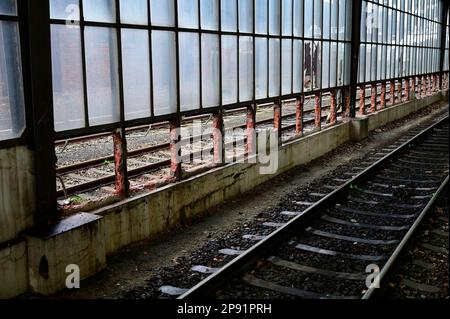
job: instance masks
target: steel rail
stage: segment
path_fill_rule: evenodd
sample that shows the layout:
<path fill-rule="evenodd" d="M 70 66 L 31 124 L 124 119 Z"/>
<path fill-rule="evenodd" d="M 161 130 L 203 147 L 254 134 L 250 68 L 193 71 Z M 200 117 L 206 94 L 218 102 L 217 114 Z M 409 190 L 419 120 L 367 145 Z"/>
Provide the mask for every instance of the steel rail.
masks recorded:
<path fill-rule="evenodd" d="M 254 246 L 237 257 L 232 261 L 218 271 L 199 283 L 177 299 L 193 300 L 204 299 L 212 296 L 225 283 L 231 279 L 244 273 L 248 270 L 255 264 L 257 260 L 266 255 L 267 251 L 284 241 L 293 233 L 307 227 L 309 221 L 310 221 L 319 215 L 320 211 L 344 196 L 353 186 L 365 181 L 377 172 L 381 170 L 385 163 L 392 159 L 411 145 L 431 132 L 437 127 L 448 120 L 448 115 L 424 130 L 391 152 L 332 192 L 307 209 L 302 213 L 264 239 Z"/>

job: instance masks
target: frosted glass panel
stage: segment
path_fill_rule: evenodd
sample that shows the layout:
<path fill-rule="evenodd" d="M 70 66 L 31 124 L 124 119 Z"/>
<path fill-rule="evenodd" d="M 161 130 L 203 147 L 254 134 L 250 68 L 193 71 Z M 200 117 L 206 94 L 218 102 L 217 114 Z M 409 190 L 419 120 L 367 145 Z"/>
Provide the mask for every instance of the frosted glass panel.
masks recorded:
<path fill-rule="evenodd" d="M 294 0 L 294 36 L 303 36 L 303 1 L 301 0 Z"/>
<path fill-rule="evenodd" d="M 112 123 L 120 120 L 118 80 L 117 45 L 116 33 L 115 29 L 95 27 L 86 27 L 85 30 L 87 91 L 88 99 L 90 125 L 96 125 Z"/>
<path fill-rule="evenodd" d="M 274 35 L 279 35 L 280 33 L 280 20 L 281 16 L 280 11 L 280 1 L 282 0 L 269 0 L 269 34 Z"/>
<path fill-rule="evenodd" d="M 152 55 L 153 79 L 154 109 L 155 115 L 164 115 L 177 112 L 177 94 L 176 71 L 176 57 L 175 32 L 159 31 L 153 31 L 152 36 Z"/>
<path fill-rule="evenodd" d="M 311 38 L 313 33 L 313 18 L 314 14 L 313 7 L 313 0 L 305 0 L 304 3 L 304 36 L 307 37 Z"/>
<path fill-rule="evenodd" d="M 351 44 L 347 43 L 345 45 L 345 60 L 344 79 L 344 85 L 349 85 L 350 83 L 350 76 L 351 56 Z M 384 60 L 383 65 L 383 74 L 385 73 L 386 65 L 385 59 L 386 57 L 386 47 L 384 47 L 384 52 L 383 56 Z"/>
<path fill-rule="evenodd" d="M 267 90 L 268 86 L 268 71 L 267 67 L 268 61 L 268 54 L 267 39 L 255 38 L 255 48 L 256 52 L 255 59 L 255 64 L 256 68 L 255 73 L 256 78 L 255 81 L 256 89 L 255 87 L 256 93 L 256 98 L 258 99 L 267 98 L 268 94 Z"/>
<path fill-rule="evenodd" d="M 229 1 L 221 1 L 221 11 L 222 17 L 221 15 L 222 23 L 222 31 L 237 31 L 237 5 L 236 1 L 232 0 L 227 0 Z"/>
<path fill-rule="evenodd" d="M 313 52 L 312 47 L 312 42 L 310 41 L 305 41 L 304 46 L 304 89 L 307 90 L 311 90 L 312 86 L 312 56 Z"/>
<path fill-rule="evenodd" d="M 79 4 L 79 0 L 50 0 L 50 16 L 52 19 L 75 20 L 79 21 L 80 19 Z M 2 0 L 0 0 L 1 4 Z"/>
<path fill-rule="evenodd" d="M 283 95 L 288 94 L 290 94 L 292 90 L 292 42 L 293 41 L 284 39 L 283 41 L 282 39 L 282 93 Z"/>
<path fill-rule="evenodd" d="M 0 14 L 5 15 L 17 15 L 17 7 L 16 0 L 0 0 Z"/>
<path fill-rule="evenodd" d="M 329 39 L 330 37 L 330 23 L 331 11 L 330 2 L 329 0 L 325 0 L 323 3 L 323 38 L 325 39 Z"/>
<path fill-rule="evenodd" d="M 151 0 L 151 15 L 152 25 L 163 26 L 174 26 L 174 0 Z"/>
<path fill-rule="evenodd" d="M 242 32 L 246 32 L 250 33 L 253 32 L 253 0 L 240 0 L 238 1 L 239 9 L 239 30 Z"/>
<path fill-rule="evenodd" d="M 149 51 L 149 39 L 148 30 L 122 29 L 122 50 L 123 72 L 124 101 L 125 109 L 125 118 L 128 120 L 149 117 L 151 109 L 151 91 L 150 74 Z"/>
<path fill-rule="evenodd" d="M 329 88 L 329 83 L 330 63 L 330 53 L 329 42 L 324 42 L 323 45 L 323 58 L 322 77 L 322 88 Z"/>
<path fill-rule="evenodd" d="M 218 6 L 218 0 L 201 0 L 201 26 L 203 29 L 212 30 L 218 30 L 219 13 Z"/>
<path fill-rule="evenodd" d="M 85 127 L 84 96 L 82 57 L 80 28 L 68 28 L 64 25 L 51 25 L 51 32 L 52 73 L 53 85 L 53 93 L 54 123 L 56 132 L 67 130 Z"/>
<path fill-rule="evenodd" d="M 300 40 L 294 40 L 294 44 L 293 67 L 293 93 L 298 93 L 302 92 L 303 88 L 303 42 Z"/>
<path fill-rule="evenodd" d="M 83 11 L 85 21 L 106 22 L 116 22 L 115 0 L 83 0 Z"/>
<path fill-rule="evenodd" d="M 312 63 L 313 77 L 313 88 L 316 89 L 320 89 L 321 87 L 321 69 L 322 65 L 321 48 L 321 42 L 315 41 L 314 44 L 313 59 Z"/>
<path fill-rule="evenodd" d="M 330 47 L 330 74 L 329 83 L 330 87 L 335 87 L 337 82 L 337 64 L 338 52 L 337 43 L 335 42 L 331 42 Z"/>
<path fill-rule="evenodd" d="M 267 0 L 255 0 L 256 4 L 255 11 L 255 23 L 256 33 L 259 34 L 267 34 L 268 30 L 268 26 L 267 22 L 268 16 L 268 11 Z"/>
<path fill-rule="evenodd" d="M 339 0 L 339 40 L 343 40 L 345 39 L 345 35 L 346 17 L 346 10 L 345 8 L 346 0 Z"/>
<path fill-rule="evenodd" d="M 179 27 L 188 28 L 198 28 L 198 0 L 178 0 L 178 19 Z"/>
<path fill-rule="evenodd" d="M 339 15 L 338 0 L 330 0 L 331 2 L 331 39 L 337 40 L 338 36 L 338 17 Z M 363 22 L 365 18 L 362 18 L 361 25 L 361 30 L 364 34 L 366 33 L 362 31 L 366 31 L 365 23 Z M 363 16 L 364 14 L 364 6 L 365 2 L 363 0 Z M 360 39 L 363 41 L 363 38 Z"/>
<path fill-rule="evenodd" d="M 147 0 L 120 0 L 120 6 L 121 22 L 128 24 L 135 24 L 148 25 L 148 15 Z"/>
<path fill-rule="evenodd" d="M 316 38 L 320 38 L 322 33 L 322 0 L 314 0 L 314 37 Z"/>
<path fill-rule="evenodd" d="M 200 63 L 199 35 L 194 33 L 179 33 L 179 46 L 181 54 L 179 63 L 180 73 L 180 95 L 181 111 L 185 111 L 197 109 L 200 107 Z"/>
<path fill-rule="evenodd" d="M 219 38 L 217 35 L 203 34 L 202 37 L 202 89 L 203 107 L 209 107 L 218 106 L 220 103 L 220 77 L 219 70 L 220 66 L 219 55 Z"/>
<path fill-rule="evenodd" d="M 292 35 L 293 19 L 293 0 L 282 0 L 282 34 L 287 36 Z"/>
<path fill-rule="evenodd" d="M 280 74 L 281 70 L 280 61 L 280 39 L 270 39 L 269 42 L 269 97 L 272 97 L 280 95 Z"/>
<path fill-rule="evenodd" d="M 0 21 L 0 140 L 15 138 L 21 136 L 25 127 L 24 100 L 21 68 L 21 61 L 16 57 L 20 57 L 19 36 L 18 24 L 16 22 Z"/>
<path fill-rule="evenodd" d="M 239 74 L 240 78 L 239 80 L 240 96 L 240 101 L 249 101 L 253 99 L 253 41 L 252 37 L 240 37 L 239 41 L 239 66 L 240 70 Z"/>
<path fill-rule="evenodd" d="M 223 87 L 222 89 L 223 103 L 224 105 L 238 102 L 237 101 L 237 85 L 238 81 L 237 70 L 237 36 L 222 36 L 222 83 Z"/>
<path fill-rule="evenodd" d="M 343 84 L 344 76 L 344 69 L 345 65 L 344 54 L 345 53 L 344 48 L 344 43 L 339 43 L 338 46 L 338 55 L 337 74 L 337 84 L 338 86 L 342 86 L 344 83 Z"/>

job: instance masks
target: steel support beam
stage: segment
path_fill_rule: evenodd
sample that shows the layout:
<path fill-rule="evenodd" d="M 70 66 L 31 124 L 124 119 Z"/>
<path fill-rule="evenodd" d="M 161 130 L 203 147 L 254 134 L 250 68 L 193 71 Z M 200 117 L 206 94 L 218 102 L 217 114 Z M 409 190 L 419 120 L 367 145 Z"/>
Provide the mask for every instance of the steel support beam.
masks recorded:
<path fill-rule="evenodd" d="M 376 84 L 372 84 L 371 87 L 371 107 L 370 109 L 371 113 L 375 113 L 377 109 L 377 86 Z"/>
<path fill-rule="evenodd" d="M 330 124 L 333 125 L 336 123 L 337 119 L 337 110 L 336 106 L 337 102 L 336 97 L 336 91 L 334 90 L 333 89 L 330 93 Z"/>
<path fill-rule="evenodd" d="M 353 3 L 352 26 L 351 49 L 351 56 L 350 79 L 350 117 L 354 118 L 356 115 L 356 97 L 357 93 L 358 71 L 359 60 L 360 40 L 361 19 L 362 13 L 362 0 L 354 0 Z"/>
<path fill-rule="evenodd" d="M 314 106 L 315 112 L 315 128 L 316 130 L 320 130 L 321 128 L 322 108 L 321 103 L 321 94 L 319 93 L 318 92 L 315 96 L 314 102 L 315 108 Z"/>
<path fill-rule="evenodd" d="M 274 105 L 274 129 L 276 130 L 278 137 L 279 142 L 281 142 L 282 132 L 282 112 L 281 101 L 276 101 Z M 281 145 L 281 143 L 278 144 Z"/>
<path fill-rule="evenodd" d="M 304 97 L 303 95 L 296 99 L 296 134 L 302 136 L 304 132 L 303 120 L 304 108 Z"/>
<path fill-rule="evenodd" d="M 365 105 L 365 85 L 361 85 L 359 88 L 360 99 L 359 104 L 359 115 L 363 116 L 364 115 L 366 114 Z"/>
<path fill-rule="evenodd" d="M 381 87 L 380 105 L 380 108 L 381 110 L 385 108 L 386 106 L 386 82 L 382 82 Z"/>
<path fill-rule="evenodd" d="M 36 187 L 35 194 L 36 206 L 34 214 L 34 224 L 36 229 L 44 229 L 52 222 L 58 219 L 56 196 L 56 156 L 54 146 L 55 139 L 53 113 L 52 71 L 50 29 L 49 18 L 49 1 L 22 0 L 18 3 L 23 22 L 21 30 L 25 45 L 22 49 L 25 53 L 24 70 L 25 82 L 29 83 L 29 92 L 26 92 L 27 110 L 28 124 L 31 125 L 29 139 L 30 148 L 34 151 L 34 171 Z"/>
<path fill-rule="evenodd" d="M 115 175 L 115 187 L 116 195 L 123 197 L 127 197 L 129 194 L 129 184 L 127 170 L 127 146 L 124 129 L 117 129 L 113 134 L 114 155 Z"/>

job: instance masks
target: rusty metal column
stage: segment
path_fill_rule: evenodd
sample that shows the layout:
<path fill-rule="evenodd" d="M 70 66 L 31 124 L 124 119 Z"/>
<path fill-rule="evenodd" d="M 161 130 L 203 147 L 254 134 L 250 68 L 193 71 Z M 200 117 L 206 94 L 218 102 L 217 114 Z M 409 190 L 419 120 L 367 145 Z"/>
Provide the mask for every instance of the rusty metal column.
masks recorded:
<path fill-rule="evenodd" d="M 127 173 L 127 150 L 125 133 L 125 129 L 118 129 L 113 132 L 114 159 L 115 173 L 115 194 L 121 197 L 127 197 L 129 193 L 129 183 Z"/>
<path fill-rule="evenodd" d="M 375 113 L 377 108 L 377 86 L 376 84 L 372 84 L 371 87 L 371 104 L 370 111 L 371 113 Z"/>
<path fill-rule="evenodd" d="M 426 88 L 426 80 L 425 76 L 422 76 L 421 85 L 422 83 L 421 88 L 422 91 L 421 96 L 422 98 L 426 96 L 427 93 Z"/>
<path fill-rule="evenodd" d="M 304 101 L 304 97 L 303 95 L 296 99 L 296 134 L 299 135 L 303 135 L 304 131 L 303 130 L 303 121 Z"/>
<path fill-rule="evenodd" d="M 398 96 L 397 98 L 398 102 L 398 103 L 402 103 L 403 99 L 403 81 L 401 78 L 398 82 L 397 86 Z"/>
<path fill-rule="evenodd" d="M 332 125 L 336 124 L 337 117 L 336 110 L 336 103 L 337 105 L 336 96 L 336 91 L 334 90 L 333 89 L 330 93 L 330 125 Z"/>
<path fill-rule="evenodd" d="M 246 121 L 247 127 L 246 136 L 247 140 L 245 145 L 245 149 L 249 157 L 250 156 L 256 154 L 256 105 L 252 105 L 247 107 L 247 117 Z"/>
<path fill-rule="evenodd" d="M 405 83 L 405 99 L 406 101 L 410 101 L 410 78 L 406 78 Z"/>
<path fill-rule="evenodd" d="M 25 101 L 27 112 L 27 126 L 28 133 L 27 138 L 30 148 L 34 154 L 34 167 L 33 174 L 35 178 L 35 210 L 33 214 L 35 229 L 44 229 L 52 222 L 56 221 L 60 217 L 57 210 L 56 179 L 56 157 L 54 144 L 55 138 L 52 85 L 51 44 L 49 18 L 49 1 L 23 0 L 18 3 L 18 8 L 21 19 L 20 26 L 23 39 L 22 48 L 25 97 Z"/>
<path fill-rule="evenodd" d="M 345 94 L 344 101 L 345 109 L 344 116 L 345 118 L 349 118 L 351 113 L 351 90 L 352 89 L 348 88 L 344 90 Z"/>
<path fill-rule="evenodd" d="M 321 102 L 321 93 L 316 93 L 315 96 L 314 111 L 315 109 L 315 129 L 316 129 L 320 130 L 322 125 L 321 124 L 322 111 Z"/>
<path fill-rule="evenodd" d="M 395 81 L 390 81 L 390 104 L 391 106 L 395 105 Z"/>
<path fill-rule="evenodd" d="M 177 180 L 181 180 L 182 176 L 181 149 L 181 122 L 179 118 L 170 121 L 170 144 L 171 160 L 170 171 L 171 177 Z"/>
<path fill-rule="evenodd" d="M 366 86 L 362 85 L 359 87 L 360 91 L 360 96 L 359 109 L 359 113 L 360 115 L 364 115 L 366 114 L 365 105 L 365 87 Z"/>
<path fill-rule="evenodd" d="M 386 106 L 386 82 L 382 82 L 381 87 L 380 105 L 380 108 L 381 110 L 385 108 Z"/>
<path fill-rule="evenodd" d="M 223 112 L 219 111 L 214 113 L 212 122 L 213 128 L 213 141 L 214 163 L 216 164 L 221 164 L 225 163 L 225 158 L 224 135 L 224 129 Z"/>
<path fill-rule="evenodd" d="M 274 128 L 276 131 L 278 135 L 279 145 L 281 145 L 282 131 L 282 112 L 281 101 L 277 101 L 274 105 Z"/>
<path fill-rule="evenodd" d="M 416 99 L 417 98 L 416 93 L 416 77 L 413 77 L 412 80 L 412 92 L 414 92 L 414 99 Z"/>

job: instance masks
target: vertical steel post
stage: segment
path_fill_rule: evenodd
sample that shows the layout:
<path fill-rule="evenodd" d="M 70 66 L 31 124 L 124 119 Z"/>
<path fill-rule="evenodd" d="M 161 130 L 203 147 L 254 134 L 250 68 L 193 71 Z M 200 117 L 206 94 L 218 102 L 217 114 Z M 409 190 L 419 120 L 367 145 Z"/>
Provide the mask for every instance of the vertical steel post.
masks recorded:
<path fill-rule="evenodd" d="M 225 163 L 224 130 L 223 112 L 219 111 L 213 114 L 213 139 L 214 159 L 214 163 L 221 164 Z"/>
<path fill-rule="evenodd" d="M 182 172 L 181 149 L 181 122 L 178 117 L 170 121 L 170 143 L 171 161 L 170 170 L 171 176 L 177 180 L 181 180 L 182 176 Z"/>
<path fill-rule="evenodd" d="M 386 106 L 386 82 L 382 82 L 381 87 L 380 104 L 380 108 L 381 110 L 385 108 Z"/>
<path fill-rule="evenodd" d="M 296 99 L 296 134 L 299 135 L 303 135 L 304 131 L 303 130 L 303 121 L 304 101 L 304 97 L 303 95 Z"/>
<path fill-rule="evenodd" d="M 375 113 L 377 108 L 377 86 L 376 84 L 372 84 L 371 87 L 371 106 L 370 111 L 371 113 Z"/>
<path fill-rule="evenodd" d="M 56 159 L 55 148 L 53 103 L 51 47 L 49 16 L 49 1 L 24 0 L 19 2 L 19 10 L 23 21 L 21 35 L 25 40 L 22 49 L 25 53 L 26 60 L 23 66 L 28 66 L 24 71 L 25 82 L 29 83 L 29 91 L 26 98 L 28 104 L 27 109 L 31 112 L 26 116 L 30 118 L 32 127 L 29 127 L 30 137 L 30 147 L 34 153 L 34 171 L 36 187 L 35 192 L 36 209 L 34 213 L 34 226 L 38 229 L 46 228 L 51 222 L 58 219 L 56 196 Z"/>
<path fill-rule="evenodd" d="M 391 106 L 395 105 L 395 82 L 396 81 L 392 80 L 390 82 L 390 104 Z"/>
<path fill-rule="evenodd" d="M 412 77 L 412 91 L 414 95 L 414 99 L 416 99 L 416 77 Z"/>
<path fill-rule="evenodd" d="M 321 129 L 321 117 L 322 113 L 321 100 L 321 93 L 316 93 L 315 96 L 314 111 L 315 109 L 315 128 L 319 130 Z"/>
<path fill-rule="evenodd" d="M 278 139 L 280 143 L 281 142 L 282 134 L 282 112 L 281 101 L 279 100 L 275 102 L 274 107 L 274 128 L 276 131 L 278 135 Z M 282 143 L 278 144 L 281 145 L 281 144 Z"/>
<path fill-rule="evenodd" d="M 361 19 L 362 13 L 362 0 L 353 0 L 353 7 L 352 22 L 351 20 L 352 26 L 351 49 L 350 83 L 350 117 L 356 117 L 356 97 L 357 93 L 358 71 L 359 60 L 360 40 Z"/>
<path fill-rule="evenodd" d="M 336 108 L 336 102 L 337 104 L 336 97 L 336 91 L 334 90 L 333 89 L 330 93 L 330 124 L 333 125 L 335 124 L 337 119 Z"/>
<path fill-rule="evenodd" d="M 249 157 L 255 154 L 256 154 L 256 105 L 252 105 L 247 107 L 247 128 L 246 135 L 247 139 L 246 144 L 246 151 Z"/>
<path fill-rule="evenodd" d="M 397 84 L 398 97 L 397 98 L 398 103 L 402 103 L 403 99 L 403 80 L 401 79 L 400 78 Z"/>
<path fill-rule="evenodd" d="M 129 183 L 128 179 L 126 166 L 127 166 L 127 150 L 125 134 L 125 129 L 117 129 L 113 134 L 114 157 L 115 173 L 115 194 L 119 196 L 124 197 L 128 196 L 129 192 Z"/>
<path fill-rule="evenodd" d="M 359 114 L 362 116 L 366 114 L 365 103 L 365 85 L 361 85 L 359 88 L 360 92 L 359 91 L 360 95 L 359 110 Z"/>

